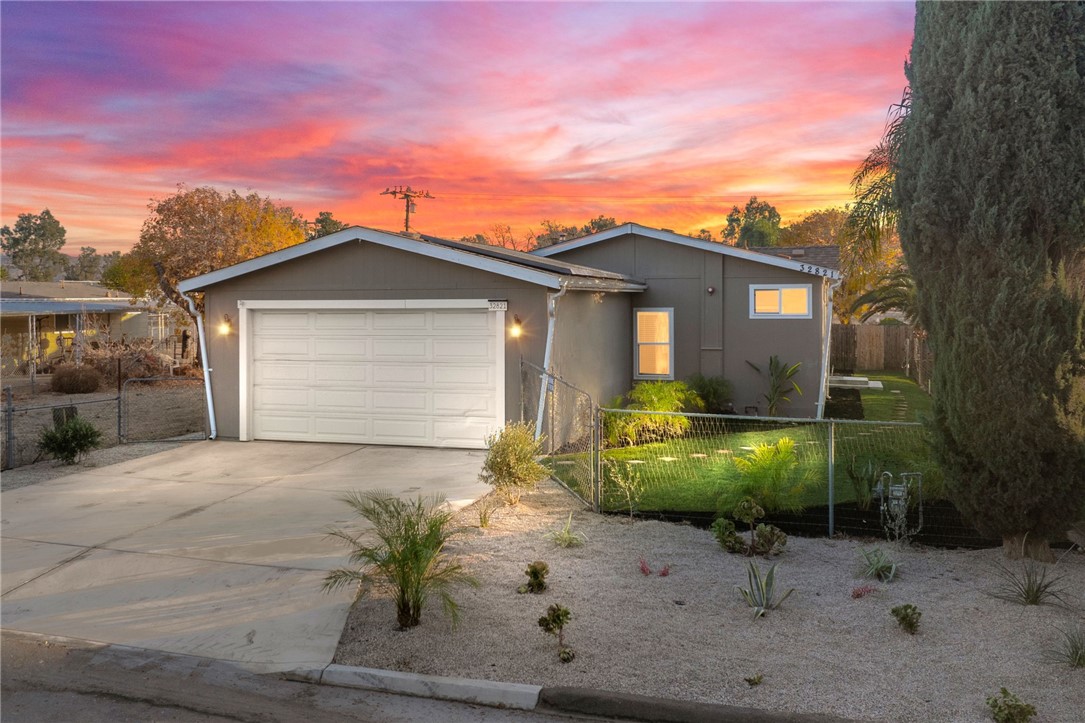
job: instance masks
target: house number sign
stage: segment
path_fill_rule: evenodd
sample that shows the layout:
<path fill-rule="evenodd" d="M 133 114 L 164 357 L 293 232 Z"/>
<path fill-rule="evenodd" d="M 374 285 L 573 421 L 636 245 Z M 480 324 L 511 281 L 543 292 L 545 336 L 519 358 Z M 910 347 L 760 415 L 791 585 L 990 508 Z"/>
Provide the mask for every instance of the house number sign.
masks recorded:
<path fill-rule="evenodd" d="M 507 311 L 507 301 L 503 300 L 489 300 L 489 311 Z"/>
<path fill-rule="evenodd" d="M 800 271 L 823 276 L 830 276 L 833 272 L 829 269 L 805 263 L 800 264 Z"/>

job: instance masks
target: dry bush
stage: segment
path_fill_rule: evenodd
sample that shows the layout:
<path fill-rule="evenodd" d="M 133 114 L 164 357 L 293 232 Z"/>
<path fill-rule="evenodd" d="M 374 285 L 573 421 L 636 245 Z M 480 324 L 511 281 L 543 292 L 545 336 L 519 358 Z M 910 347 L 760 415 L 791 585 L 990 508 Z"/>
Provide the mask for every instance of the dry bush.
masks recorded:
<path fill-rule="evenodd" d="M 67 394 L 85 394 L 97 391 L 103 381 L 102 375 L 93 367 L 84 365 L 62 364 L 54 369 L 51 384 L 52 391 Z"/>

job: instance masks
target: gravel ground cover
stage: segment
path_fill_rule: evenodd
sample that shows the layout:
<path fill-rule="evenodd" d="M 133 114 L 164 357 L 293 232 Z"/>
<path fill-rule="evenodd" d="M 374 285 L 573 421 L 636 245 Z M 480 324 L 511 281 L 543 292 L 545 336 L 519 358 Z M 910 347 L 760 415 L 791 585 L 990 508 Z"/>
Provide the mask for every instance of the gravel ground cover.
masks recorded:
<path fill-rule="evenodd" d="M 499 508 L 487 529 L 479 529 L 476 508 L 461 511 L 460 524 L 472 526 L 452 546 L 481 584 L 456 591 L 462 610 L 460 625 L 452 629 L 433 600 L 416 629 L 397 631 L 392 601 L 376 596 L 361 599 L 345 624 L 335 663 L 549 686 L 568 685 L 785 711 L 829 713 L 859 720 L 894 721 L 991 721 L 985 700 L 1004 686 L 1038 709 L 1037 722 L 1073 723 L 1085 720 L 1085 670 L 1045 661 L 1044 653 L 1056 647 L 1063 631 L 1085 622 L 1085 553 L 1067 552 L 1050 572 L 1059 575 L 1068 606 L 1023 606 L 995 598 L 1001 550 L 964 551 L 903 547 L 876 540 L 791 538 L 777 568 L 778 584 L 796 590 L 782 607 L 757 620 L 735 587 L 747 584 L 746 558 L 722 551 L 709 531 L 686 525 L 596 515 L 584 510 L 566 492 L 549 481 L 514 508 Z M 577 657 L 567 665 L 558 662 L 556 641 L 541 631 L 536 622 L 553 602 L 567 606 L 573 615 L 565 634 Z M 900 564 L 900 577 L 889 584 L 858 578 L 860 550 L 878 545 Z M 527 565 L 536 559 L 549 563 L 548 589 L 540 595 L 516 593 Z M 572 528 L 588 538 L 582 547 L 560 548 L 543 535 L 560 527 L 571 510 Z M 917 635 L 906 634 L 890 614 L 890 608 L 907 602 L 923 613 Z M 853 588 L 872 584 L 878 591 L 856 600 Z M 641 559 L 653 573 L 641 574 Z M 759 686 L 744 681 L 762 675 Z M 770 563 L 755 557 L 764 571 Z"/>

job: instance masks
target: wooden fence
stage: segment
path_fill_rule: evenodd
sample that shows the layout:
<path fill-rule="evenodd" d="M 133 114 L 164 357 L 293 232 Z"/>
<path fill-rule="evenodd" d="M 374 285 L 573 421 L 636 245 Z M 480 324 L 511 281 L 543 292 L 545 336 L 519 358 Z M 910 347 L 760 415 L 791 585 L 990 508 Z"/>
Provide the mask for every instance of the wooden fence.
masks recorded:
<path fill-rule="evenodd" d="M 892 325 L 834 324 L 832 330 L 831 367 L 834 373 L 862 371 L 904 371 L 921 386 L 929 391 L 933 360 L 925 334 L 910 325 Z"/>

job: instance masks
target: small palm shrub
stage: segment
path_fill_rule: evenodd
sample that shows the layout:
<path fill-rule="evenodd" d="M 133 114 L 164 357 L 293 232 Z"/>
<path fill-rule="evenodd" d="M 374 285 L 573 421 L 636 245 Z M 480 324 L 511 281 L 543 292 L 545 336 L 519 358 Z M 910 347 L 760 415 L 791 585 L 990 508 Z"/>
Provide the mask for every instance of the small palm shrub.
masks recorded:
<path fill-rule="evenodd" d="M 890 583 L 896 576 L 898 565 L 892 561 L 881 548 L 868 549 L 859 549 L 863 559 L 860 572 L 863 577 L 875 578 L 884 583 Z"/>
<path fill-rule="evenodd" d="M 61 364 L 54 369 L 51 384 L 52 391 L 67 394 L 85 394 L 97 391 L 103 382 L 102 375 L 94 368 L 90 366 L 67 364 Z"/>
<path fill-rule="evenodd" d="M 992 715 L 996 723 L 1028 723 L 1036 713 L 1035 707 L 1022 701 L 1003 686 L 999 696 L 991 696 L 986 699 L 987 706 L 991 709 Z"/>
<path fill-rule="evenodd" d="M 645 413 L 619 414 L 608 414 L 604 422 L 604 435 L 609 445 L 615 446 L 643 444 L 659 440 L 683 437 L 692 425 L 689 418 L 677 413 L 684 411 L 703 411 L 704 404 L 700 397 L 682 381 L 647 381 L 636 384 L 628 394 L 628 405 L 623 405 L 624 399 L 619 397 L 611 401 L 611 408 L 624 408 Z"/>
<path fill-rule="evenodd" d="M 339 568 L 327 573 L 322 589 L 327 593 L 352 584 L 357 585 L 357 597 L 361 597 L 373 589 L 391 594 L 395 602 L 397 622 L 402 630 L 419 625 L 423 608 L 430 595 L 439 595 L 446 613 L 454 624 L 458 617 L 458 608 L 450 593 L 452 587 L 461 583 L 477 587 L 477 581 L 466 573 L 462 565 L 447 555 L 445 545 L 461 531 L 453 525 L 453 512 L 445 506 L 442 497 L 420 497 L 405 501 L 382 491 L 359 492 L 355 491 L 341 498 L 357 515 L 372 524 L 378 543 L 373 545 L 362 539 L 369 531 L 354 536 L 334 527 L 327 533 L 350 548 L 349 562 L 359 567 Z"/>
<path fill-rule="evenodd" d="M 546 562 L 542 561 L 536 561 L 529 564 L 525 572 L 529 581 L 518 588 L 518 592 L 522 594 L 528 593 L 537 594 L 544 592 L 548 586 L 545 579 L 549 572 L 549 568 Z"/>
<path fill-rule="evenodd" d="M 537 483 L 548 476 L 548 469 L 537 461 L 542 455 L 542 440 L 535 438 L 534 425 L 521 422 L 508 424 L 500 431 L 487 438 L 487 452 L 479 478 L 483 482 L 491 485 L 512 505 L 518 504 L 522 492 L 535 489 Z"/>
<path fill-rule="evenodd" d="M 803 500 L 809 484 L 809 478 L 800 468 L 793 439 L 783 436 L 774 444 L 756 444 L 750 453 L 734 458 L 734 464 L 741 474 L 738 480 L 723 481 L 717 500 L 717 509 L 720 514 L 729 514 L 746 498 L 752 498 L 767 513 L 783 511 L 798 512 L 803 509 Z"/>
<path fill-rule="evenodd" d="M 768 416 L 773 417 L 777 416 L 779 407 L 784 402 L 790 403 L 792 399 L 788 395 L 793 390 L 802 396 L 803 392 L 793 378 L 798 373 L 801 362 L 790 364 L 781 361 L 777 355 L 771 355 L 769 361 L 767 373 L 769 387 L 767 392 L 761 397 L 766 400 Z M 761 367 L 747 360 L 747 364 L 760 374 L 762 373 Z"/>
<path fill-rule="evenodd" d="M 764 616 L 767 611 L 777 609 L 795 591 L 791 588 L 777 600 L 776 595 L 776 588 L 775 573 L 777 565 L 773 564 L 763 578 L 757 564 L 751 561 L 748 565 L 748 576 L 749 588 L 738 588 L 748 605 L 753 608 L 755 618 Z"/>
<path fill-rule="evenodd" d="M 891 615 L 895 618 L 902 629 L 913 635 L 917 632 L 920 619 L 922 614 L 915 605 L 909 604 L 902 604 L 891 609 Z"/>
<path fill-rule="evenodd" d="M 51 428 L 43 428 L 39 438 L 38 447 L 42 453 L 69 465 L 82 462 L 88 453 L 101 445 L 102 434 L 92 423 L 79 416 L 73 416 L 66 421 Z"/>
<path fill-rule="evenodd" d="M 571 648 L 565 645 L 564 638 L 564 628 L 571 618 L 571 614 L 568 608 L 554 603 L 547 610 L 545 615 L 539 618 L 538 625 L 545 633 L 556 636 L 558 641 L 559 651 L 559 660 L 563 663 L 571 662 L 575 658 L 575 654 Z"/>

